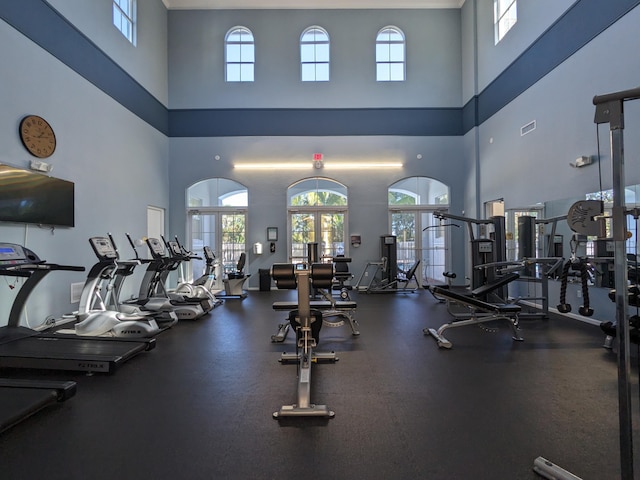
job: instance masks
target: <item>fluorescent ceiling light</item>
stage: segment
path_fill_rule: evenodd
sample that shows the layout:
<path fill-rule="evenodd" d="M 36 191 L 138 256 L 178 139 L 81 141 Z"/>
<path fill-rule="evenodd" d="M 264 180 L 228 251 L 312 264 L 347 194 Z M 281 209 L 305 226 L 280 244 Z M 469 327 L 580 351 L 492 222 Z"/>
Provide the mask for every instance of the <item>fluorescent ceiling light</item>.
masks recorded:
<path fill-rule="evenodd" d="M 310 162 L 300 162 L 278 163 L 264 162 L 262 163 L 242 163 L 234 164 L 234 169 L 251 170 L 281 169 L 312 169 L 314 165 Z"/>
<path fill-rule="evenodd" d="M 315 169 L 313 162 L 262 162 L 260 163 L 240 163 L 234 164 L 234 169 L 245 170 L 266 170 L 270 169 L 297 170 Z M 369 169 L 381 169 L 400 168 L 404 166 L 401 162 L 324 162 L 323 166 L 319 169 L 334 170 Z"/>
<path fill-rule="evenodd" d="M 373 162 L 369 163 L 365 162 L 360 162 L 356 163 L 352 162 L 339 162 L 335 163 L 325 163 L 323 168 L 326 169 L 337 170 L 360 169 L 377 169 L 400 168 L 404 165 L 400 162 Z"/>

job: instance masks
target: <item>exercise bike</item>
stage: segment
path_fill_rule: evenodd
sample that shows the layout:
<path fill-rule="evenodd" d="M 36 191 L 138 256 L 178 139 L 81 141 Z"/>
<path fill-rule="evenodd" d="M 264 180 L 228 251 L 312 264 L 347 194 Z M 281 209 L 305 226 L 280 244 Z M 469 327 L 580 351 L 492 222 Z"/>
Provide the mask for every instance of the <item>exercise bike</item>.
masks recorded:
<path fill-rule="evenodd" d="M 203 300 L 211 305 L 211 309 L 222 304 L 222 300 L 217 299 L 213 292 L 205 286 L 195 282 L 190 283 L 185 281 L 182 267 L 184 262 L 196 259 L 201 260 L 202 258 L 194 255 L 185 249 L 176 236 L 174 241 L 167 241 L 162 235 L 162 239 L 172 259 L 178 263 L 178 269 L 180 273 L 177 287 L 168 293 L 174 293 L 179 295 L 183 295 L 189 298 L 195 298 Z"/>

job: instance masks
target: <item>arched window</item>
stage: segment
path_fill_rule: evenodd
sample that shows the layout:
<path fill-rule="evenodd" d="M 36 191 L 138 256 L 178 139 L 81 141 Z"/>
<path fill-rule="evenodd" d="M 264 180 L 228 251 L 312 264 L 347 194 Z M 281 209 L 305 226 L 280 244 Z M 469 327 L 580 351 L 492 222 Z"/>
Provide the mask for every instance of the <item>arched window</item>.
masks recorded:
<path fill-rule="evenodd" d="M 220 264 L 219 269 L 216 273 L 216 287 L 222 288 L 223 273 L 234 270 L 241 253 L 246 252 L 246 224 L 248 201 L 248 191 L 245 186 L 233 180 L 222 178 L 213 178 L 198 182 L 188 188 L 186 193 L 187 199 L 187 235 L 191 251 L 198 256 L 204 258 L 204 246 L 210 247 Z M 198 278 L 202 273 L 205 265 L 203 260 L 193 260 L 191 264 L 193 277 Z"/>
<path fill-rule="evenodd" d="M 409 177 L 396 182 L 388 188 L 389 221 L 391 234 L 397 237 L 397 253 L 398 269 L 406 271 L 420 259 L 420 267 L 416 273 L 420 283 L 441 283 L 445 281 L 443 274 L 447 270 L 450 263 L 449 253 L 449 227 L 443 226 L 434 215 L 435 210 L 448 210 L 449 202 L 449 190 L 448 186 L 434 179 L 426 177 Z"/>
<path fill-rule="evenodd" d="M 347 211 L 348 200 L 347 187 L 335 181 L 320 177 L 316 177 L 299 181 L 288 188 L 287 196 L 288 202 L 289 242 L 290 260 L 295 263 L 302 262 L 307 259 L 309 243 L 317 243 L 319 257 L 331 257 L 343 254 L 347 255 L 346 247 L 347 229 Z"/>
<path fill-rule="evenodd" d="M 396 27 L 388 26 L 380 30 L 376 38 L 376 77 L 377 81 L 405 81 L 405 37 L 402 31 Z"/>
<path fill-rule="evenodd" d="M 302 34 L 300 41 L 301 79 L 303 81 L 317 82 L 322 81 L 329 81 L 329 72 L 330 50 L 329 35 L 325 30 L 317 26 L 307 28 Z"/>
<path fill-rule="evenodd" d="M 226 82 L 254 82 L 255 49 L 253 33 L 245 27 L 235 27 L 226 34 L 225 42 Z"/>
<path fill-rule="evenodd" d="M 411 205 L 448 206 L 449 202 L 449 188 L 444 184 L 434 179 L 426 177 L 409 177 L 395 183 L 389 187 L 389 205 Z"/>

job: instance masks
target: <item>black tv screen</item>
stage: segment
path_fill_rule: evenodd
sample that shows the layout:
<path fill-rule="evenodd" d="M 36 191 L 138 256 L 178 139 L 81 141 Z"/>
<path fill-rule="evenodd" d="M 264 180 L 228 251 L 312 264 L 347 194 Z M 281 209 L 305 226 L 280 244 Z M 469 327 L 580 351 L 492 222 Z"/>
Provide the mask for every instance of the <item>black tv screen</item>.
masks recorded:
<path fill-rule="evenodd" d="M 0 221 L 5 222 L 40 224 L 44 225 L 74 227 L 74 183 L 34 172 L 6 165 L 0 163 Z"/>

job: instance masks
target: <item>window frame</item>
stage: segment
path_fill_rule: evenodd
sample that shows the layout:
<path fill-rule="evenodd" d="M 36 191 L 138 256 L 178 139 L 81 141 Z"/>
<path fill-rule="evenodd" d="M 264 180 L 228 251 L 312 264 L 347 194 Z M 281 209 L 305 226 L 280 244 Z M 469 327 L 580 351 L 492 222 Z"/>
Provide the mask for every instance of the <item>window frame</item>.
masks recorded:
<path fill-rule="evenodd" d="M 496 46 L 512 28 L 517 22 L 517 0 L 494 0 L 494 40 Z M 501 6 L 509 2 L 507 6 L 501 11 Z"/>
<path fill-rule="evenodd" d="M 399 28 L 392 25 L 388 25 L 379 30 L 376 36 L 375 48 L 376 66 L 376 82 L 402 82 L 406 81 L 406 37 L 403 31 Z M 394 54 L 393 50 L 397 50 L 392 46 L 401 46 L 401 52 L 402 60 L 394 59 L 397 54 Z M 394 78 L 394 66 L 401 66 L 401 78 Z M 386 46 L 388 47 L 387 58 L 380 58 L 381 51 L 379 47 Z M 381 74 L 381 67 L 387 67 L 387 75 L 383 78 Z M 392 40 L 392 35 L 397 35 L 401 37 L 401 40 Z M 387 39 L 382 38 L 385 33 L 389 38 Z"/>
<path fill-rule="evenodd" d="M 300 52 L 301 82 L 326 82 L 330 81 L 330 49 L 331 47 L 329 34 L 324 28 L 316 25 L 307 28 L 303 31 L 300 37 Z M 312 46 L 313 54 L 313 61 L 305 61 L 306 56 L 304 52 L 306 46 Z M 318 60 L 319 47 L 326 44 L 326 61 L 322 60 Z M 318 78 L 319 68 L 326 65 L 326 78 Z M 313 68 L 313 78 L 306 78 L 306 72 L 311 65 Z M 313 33 L 313 40 L 305 40 L 305 37 Z M 319 40 L 315 37 L 319 34 L 325 38 Z"/>
<path fill-rule="evenodd" d="M 232 83 L 251 83 L 255 81 L 255 38 L 252 31 L 248 28 L 243 26 L 235 26 L 226 32 L 224 44 L 225 66 L 224 70 L 225 74 L 225 82 Z M 238 45 L 238 60 L 230 60 L 230 47 Z M 237 78 L 230 79 L 230 74 L 229 69 L 233 66 L 238 66 Z M 251 49 L 250 56 L 251 60 L 247 61 L 243 59 L 243 54 L 247 49 Z M 240 36 L 240 41 L 229 40 L 230 37 L 239 34 Z M 243 41 L 244 34 L 250 37 L 250 41 Z M 248 70 L 244 70 L 250 66 L 250 75 Z M 243 79 L 243 71 L 247 76 Z"/>
<path fill-rule="evenodd" d="M 292 263 L 306 262 L 308 253 L 300 242 L 294 242 L 294 234 L 299 234 L 299 230 L 294 231 L 294 225 L 298 224 L 294 217 L 309 215 L 309 232 L 313 232 L 313 242 L 318 242 L 320 261 L 326 260 L 327 256 L 342 254 L 349 256 L 348 207 L 348 187 L 340 182 L 326 177 L 309 177 L 295 182 L 287 187 L 287 248 L 289 259 Z M 331 228 L 324 228 L 329 225 L 322 222 L 328 218 L 338 218 L 342 219 L 342 242 L 326 242 L 326 236 L 335 231 Z M 341 197 L 345 202 L 325 203 L 321 200 L 324 195 L 329 195 L 326 199 L 332 198 L 335 200 Z M 304 200 L 300 204 L 292 202 L 296 197 Z M 316 200 L 306 204 L 307 199 Z"/>
<path fill-rule="evenodd" d="M 136 18 L 137 4 L 136 0 L 112 0 L 112 23 L 118 30 L 132 45 L 136 46 L 137 36 L 136 34 L 137 26 Z M 125 11 L 121 5 L 126 3 L 129 14 Z M 125 26 L 128 28 L 123 28 L 123 21 Z"/>

